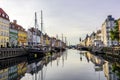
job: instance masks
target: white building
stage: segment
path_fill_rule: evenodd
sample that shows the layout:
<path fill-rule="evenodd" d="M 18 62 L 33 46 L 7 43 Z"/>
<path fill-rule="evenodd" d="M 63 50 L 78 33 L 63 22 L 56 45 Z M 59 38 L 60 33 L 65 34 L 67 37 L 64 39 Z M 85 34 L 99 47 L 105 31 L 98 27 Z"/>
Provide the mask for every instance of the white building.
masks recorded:
<path fill-rule="evenodd" d="M 101 39 L 101 30 L 98 30 L 96 33 L 94 41 L 94 46 L 101 47 L 103 47 L 103 43 Z"/>
<path fill-rule="evenodd" d="M 113 19 L 111 15 L 110 14 L 102 25 L 102 30 L 101 28 L 102 32 L 101 30 L 102 35 L 102 39 L 104 46 L 107 46 L 108 47 L 112 45 L 116 45 L 117 43 L 117 41 L 112 41 L 110 37 L 110 30 L 114 28 L 115 25 L 114 20 L 115 22 L 114 17 Z"/>
<path fill-rule="evenodd" d="M 35 28 L 30 28 L 30 30 L 29 28 L 27 32 L 28 34 L 28 45 L 33 46 L 39 45 L 41 41 L 40 40 L 41 35 L 40 37 L 41 33 L 40 30 L 37 29 L 36 31 Z"/>

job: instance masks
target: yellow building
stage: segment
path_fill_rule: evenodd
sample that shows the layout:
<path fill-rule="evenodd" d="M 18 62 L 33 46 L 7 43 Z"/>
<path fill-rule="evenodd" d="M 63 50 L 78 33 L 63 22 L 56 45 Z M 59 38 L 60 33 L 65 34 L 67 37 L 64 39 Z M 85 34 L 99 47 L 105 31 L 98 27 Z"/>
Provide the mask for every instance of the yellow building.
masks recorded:
<path fill-rule="evenodd" d="M 50 38 L 46 33 L 45 38 L 45 42 L 46 46 L 50 46 Z"/>
<path fill-rule="evenodd" d="M 90 46 L 91 39 L 90 41 L 90 35 L 89 37 L 87 33 L 85 40 L 84 41 L 84 46 L 88 47 L 89 46 Z"/>
<path fill-rule="evenodd" d="M 9 25 L 10 21 L 9 20 L 9 16 L 6 14 L 2 8 L 0 8 L 0 46 L 2 47 L 6 47 L 7 45 L 8 42 L 9 44 Z"/>
<path fill-rule="evenodd" d="M 16 20 L 14 20 L 14 26 L 17 27 L 18 33 L 18 46 L 22 46 L 27 45 L 27 33 L 23 27 L 19 25 L 18 25 Z"/>
<path fill-rule="evenodd" d="M 90 46 L 91 45 L 91 41 L 89 36 L 87 42 L 87 46 Z"/>
<path fill-rule="evenodd" d="M 27 32 L 25 30 L 25 28 L 24 30 L 21 26 L 20 29 L 18 28 L 19 29 L 18 34 L 18 45 L 20 46 L 27 45 Z"/>
<path fill-rule="evenodd" d="M 46 38 L 46 45 L 49 46 L 50 45 L 50 41 L 49 38 Z"/>

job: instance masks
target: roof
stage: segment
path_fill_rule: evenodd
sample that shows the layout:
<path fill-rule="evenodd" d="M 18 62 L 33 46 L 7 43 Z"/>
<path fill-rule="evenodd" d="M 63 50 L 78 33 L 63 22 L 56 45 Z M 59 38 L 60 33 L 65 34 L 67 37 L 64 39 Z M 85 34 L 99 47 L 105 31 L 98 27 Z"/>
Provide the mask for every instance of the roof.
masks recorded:
<path fill-rule="evenodd" d="M 100 34 L 101 32 L 101 30 L 99 30 L 98 29 L 97 34 Z"/>
<path fill-rule="evenodd" d="M 9 17 L 6 13 L 1 7 L 0 9 L 0 17 L 5 18 L 3 19 L 9 20 Z"/>
<path fill-rule="evenodd" d="M 25 31 L 25 30 L 22 26 L 17 24 L 13 22 L 10 22 L 10 27 L 11 29 L 15 29 L 19 31 L 21 31 L 27 33 L 27 31 Z M 13 28 L 13 26 L 14 26 L 14 27 Z"/>
<path fill-rule="evenodd" d="M 89 36 L 91 37 L 96 35 L 96 33 L 94 32 Z"/>

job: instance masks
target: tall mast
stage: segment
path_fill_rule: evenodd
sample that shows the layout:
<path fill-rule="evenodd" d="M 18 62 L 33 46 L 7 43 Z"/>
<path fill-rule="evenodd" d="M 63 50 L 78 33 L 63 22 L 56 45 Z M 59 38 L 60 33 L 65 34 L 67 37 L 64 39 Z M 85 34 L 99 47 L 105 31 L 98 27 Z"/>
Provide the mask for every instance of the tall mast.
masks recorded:
<path fill-rule="evenodd" d="M 63 49 L 63 33 L 62 36 L 62 42 L 61 46 Z"/>
<path fill-rule="evenodd" d="M 58 33 L 56 36 L 56 39 L 58 39 Z"/>
<path fill-rule="evenodd" d="M 35 29 L 37 29 L 37 13 L 35 11 Z"/>
<path fill-rule="evenodd" d="M 41 9 L 41 37 L 42 39 L 41 44 L 43 45 L 44 44 L 43 37 L 43 14 Z"/>
<path fill-rule="evenodd" d="M 67 46 L 67 37 L 65 37 L 65 43 Z"/>
<path fill-rule="evenodd" d="M 37 45 L 37 13 L 35 11 L 35 31 L 36 41 L 35 45 Z"/>
<path fill-rule="evenodd" d="M 43 13 L 41 9 L 41 32 L 43 32 Z"/>
<path fill-rule="evenodd" d="M 63 41 L 63 33 L 62 35 L 62 43 Z"/>
<path fill-rule="evenodd" d="M 67 41 L 66 36 L 65 38 L 65 44 Z"/>

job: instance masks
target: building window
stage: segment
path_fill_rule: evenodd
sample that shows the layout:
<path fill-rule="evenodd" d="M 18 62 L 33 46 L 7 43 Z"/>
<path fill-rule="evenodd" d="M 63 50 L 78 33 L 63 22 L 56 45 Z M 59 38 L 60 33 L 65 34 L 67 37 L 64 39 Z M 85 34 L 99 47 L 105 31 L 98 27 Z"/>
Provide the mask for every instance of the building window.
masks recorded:
<path fill-rule="evenodd" d="M 7 16 L 6 14 L 6 18 L 10 18 Z"/>
<path fill-rule="evenodd" d="M 4 41 L 6 44 L 6 39 L 4 37 Z"/>
<path fill-rule="evenodd" d="M 107 31 L 107 34 L 109 34 L 109 31 Z"/>
<path fill-rule="evenodd" d="M 107 29 L 109 29 L 108 25 L 106 28 Z"/>
<path fill-rule="evenodd" d="M 6 14 L 2 14 L 3 18 L 5 15 Z"/>
<path fill-rule="evenodd" d="M 20 27 L 17 28 L 20 30 Z"/>
<path fill-rule="evenodd" d="M 3 36 L 3 31 L 1 31 L 1 36 Z"/>
<path fill-rule="evenodd" d="M 109 41 L 109 36 L 108 39 Z"/>
<path fill-rule="evenodd" d="M 1 43 L 3 43 L 3 39 L 1 39 Z"/>
<path fill-rule="evenodd" d="M 14 24 L 13 26 L 12 24 L 12 28 L 15 28 Z"/>

